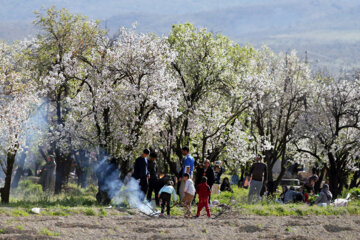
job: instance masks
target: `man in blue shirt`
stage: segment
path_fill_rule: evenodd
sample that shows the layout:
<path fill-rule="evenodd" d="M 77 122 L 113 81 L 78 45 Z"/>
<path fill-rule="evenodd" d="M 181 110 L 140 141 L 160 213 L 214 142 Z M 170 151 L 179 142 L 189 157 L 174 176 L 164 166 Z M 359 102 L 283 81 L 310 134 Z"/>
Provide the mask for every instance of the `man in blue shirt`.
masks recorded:
<path fill-rule="evenodd" d="M 145 149 L 140 157 L 135 160 L 133 178 L 134 178 L 139 181 L 140 188 L 141 190 L 144 194 L 141 198 L 142 202 L 143 201 L 147 192 L 148 188 L 148 180 L 150 177 L 150 175 L 148 171 L 148 162 L 147 157 L 149 156 L 150 152 L 148 149 Z"/>
<path fill-rule="evenodd" d="M 182 176 L 186 173 L 188 173 L 192 179 L 194 167 L 194 158 L 190 155 L 188 147 L 183 147 L 182 150 L 182 155 L 184 156 L 182 168 L 183 168 L 182 175 Z"/>
<path fill-rule="evenodd" d="M 194 165 L 194 158 L 190 155 L 188 147 L 183 147 L 182 150 L 182 154 L 184 157 L 183 161 L 182 162 L 182 167 L 181 174 L 179 177 L 179 181 L 181 181 L 179 191 L 180 199 L 181 201 L 184 195 L 184 190 L 185 182 L 183 181 L 183 177 L 185 173 L 189 173 L 191 179 L 193 175 Z"/>

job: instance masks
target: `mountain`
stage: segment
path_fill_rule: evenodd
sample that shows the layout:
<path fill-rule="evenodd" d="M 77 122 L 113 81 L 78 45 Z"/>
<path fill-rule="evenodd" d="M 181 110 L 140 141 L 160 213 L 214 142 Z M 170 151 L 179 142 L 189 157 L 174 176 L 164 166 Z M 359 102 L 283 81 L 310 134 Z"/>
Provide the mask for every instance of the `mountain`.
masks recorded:
<path fill-rule="evenodd" d="M 211 31 L 225 35 L 242 44 L 250 44 L 257 47 L 266 44 L 276 51 L 288 51 L 296 48 L 302 57 L 307 50 L 309 59 L 315 66 L 322 67 L 326 66 L 332 71 L 336 71 L 344 67 L 349 68 L 360 66 L 360 54 L 357 50 L 360 44 L 360 2 L 356 0 L 235 0 L 229 1 L 207 0 L 104 0 L 100 2 L 96 0 L 0 0 L 0 39 L 7 41 L 18 40 L 37 31 L 30 25 L 34 17 L 33 10 L 41 10 L 42 6 L 46 8 L 54 5 L 58 8 L 66 7 L 72 12 L 87 15 L 91 19 L 99 19 L 113 32 L 121 26 L 130 27 L 132 23 L 138 22 L 137 30 L 143 32 L 154 32 L 158 34 L 169 34 L 172 24 L 190 22 L 201 27 L 206 27 Z"/>

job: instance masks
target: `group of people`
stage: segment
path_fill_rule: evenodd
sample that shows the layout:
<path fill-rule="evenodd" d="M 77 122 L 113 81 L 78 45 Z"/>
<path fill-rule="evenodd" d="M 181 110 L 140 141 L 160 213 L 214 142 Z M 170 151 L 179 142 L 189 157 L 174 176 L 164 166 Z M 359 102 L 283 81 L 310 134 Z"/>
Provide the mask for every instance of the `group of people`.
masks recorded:
<path fill-rule="evenodd" d="M 210 161 L 206 160 L 195 169 L 195 160 L 191 155 L 188 147 L 183 147 L 182 152 L 183 157 L 182 166 L 177 178 L 177 191 L 174 187 L 174 180 L 170 178 L 159 179 L 156 163 L 157 154 L 149 150 L 145 149 L 140 157 L 136 159 L 133 170 L 132 175 L 139 183 L 140 188 L 143 193 L 143 201 L 146 197 L 150 203 L 152 198 L 153 192 L 155 193 L 155 201 L 157 206 L 161 206 L 161 213 L 164 214 L 166 209 L 167 215 L 170 215 L 170 204 L 172 195 L 176 204 L 179 195 L 181 204 L 184 208 L 186 217 L 191 217 L 191 206 L 194 202 L 197 194 L 199 199 L 197 213 L 195 217 L 199 217 L 202 209 L 205 208 L 208 217 L 211 216 L 209 205 L 212 191 L 232 191 L 229 179 L 226 176 L 221 183 L 221 176 L 224 171 L 220 161 L 216 162 L 215 167 L 211 167 Z M 249 184 L 248 203 L 252 203 L 261 199 L 261 194 L 268 182 L 268 169 L 266 164 L 262 160 L 262 156 L 259 154 L 250 169 L 248 180 Z M 309 202 L 309 194 L 314 194 L 314 184 L 319 180 L 316 175 L 307 179 L 306 184 L 297 191 L 292 187 L 289 189 L 284 186 L 283 191 L 280 197 L 282 203 L 299 202 Z M 323 206 L 329 204 L 332 198 L 332 195 L 327 184 L 324 184 L 323 188 L 318 198 L 314 203 Z"/>
<path fill-rule="evenodd" d="M 195 160 L 191 155 L 188 147 L 182 147 L 182 155 L 184 156 L 181 169 L 177 177 L 177 192 L 174 187 L 174 182 L 171 178 L 159 179 L 158 177 L 156 163 L 156 153 L 150 153 L 150 150 L 145 149 L 140 157 L 136 159 L 133 170 L 132 177 L 136 179 L 139 183 L 140 188 L 143 193 L 143 201 L 146 195 L 147 200 L 150 202 L 154 191 L 155 195 L 155 201 L 157 206 L 161 205 L 161 211 L 163 215 L 166 209 L 167 215 L 170 215 L 170 204 L 172 195 L 176 203 L 178 195 L 181 203 L 184 208 L 186 217 L 191 217 L 191 206 L 194 202 L 197 194 L 199 199 L 197 213 L 195 217 L 199 217 L 202 209 L 205 208 L 209 218 L 211 216 L 209 204 L 213 186 L 215 185 L 222 191 L 232 191 L 229 180 L 226 177 L 220 187 L 220 182 L 221 176 L 224 171 L 221 165 L 221 162 L 216 162 L 214 169 L 210 166 L 210 162 L 208 159 L 194 170 Z M 194 177 L 194 172 L 196 173 Z"/>
<path fill-rule="evenodd" d="M 325 206 L 329 205 L 332 200 L 332 194 L 329 189 L 329 184 L 324 184 L 315 202 L 311 203 L 310 200 L 310 196 L 315 194 L 315 183 L 319 181 L 319 177 L 315 174 L 306 179 L 306 180 L 303 186 L 301 186 L 297 191 L 293 185 L 289 188 L 286 186 L 282 186 L 283 190 L 280 196 L 279 202 L 287 204 L 287 203 L 291 203 L 304 202 L 310 204 L 315 204 L 321 206 Z M 250 173 L 250 187 L 249 191 L 248 198 L 249 203 L 259 200 L 261 193 L 264 189 L 268 181 L 268 174 L 267 165 L 262 162 L 262 156 L 258 155 L 255 163 L 251 166 Z"/>
<path fill-rule="evenodd" d="M 315 193 L 315 189 L 314 187 L 315 183 L 319 181 L 319 179 L 317 175 L 313 175 L 306 179 L 306 180 L 303 186 L 302 186 L 296 190 L 293 186 L 288 189 L 287 186 L 283 186 L 283 191 L 281 195 L 280 196 L 280 201 L 285 204 L 290 203 L 296 203 L 303 202 L 312 205 L 312 204 L 320 206 L 328 206 L 331 202 L 333 197 L 332 194 L 329 189 L 329 185 L 325 183 L 322 188 L 318 196 L 314 202 L 310 202 L 310 196 L 314 195 Z"/>

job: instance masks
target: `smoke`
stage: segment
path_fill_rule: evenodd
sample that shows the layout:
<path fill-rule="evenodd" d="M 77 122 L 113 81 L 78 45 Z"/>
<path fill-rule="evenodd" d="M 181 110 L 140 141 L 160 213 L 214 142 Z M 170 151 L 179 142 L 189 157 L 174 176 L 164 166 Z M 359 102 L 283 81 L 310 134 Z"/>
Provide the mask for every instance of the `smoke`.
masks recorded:
<path fill-rule="evenodd" d="M 138 181 L 128 175 L 124 178 L 127 179 L 125 182 L 121 180 L 121 176 L 123 176 L 117 166 L 117 163 L 114 161 L 109 161 L 108 158 L 105 158 L 97 165 L 96 170 L 98 178 L 100 191 L 106 192 L 114 205 L 118 207 L 125 204 L 128 204 L 130 208 L 138 209 L 140 211 L 148 215 L 155 215 L 159 213 L 158 211 L 152 208 L 151 203 L 143 200 L 145 197 L 144 193 L 141 191 L 140 186 Z"/>

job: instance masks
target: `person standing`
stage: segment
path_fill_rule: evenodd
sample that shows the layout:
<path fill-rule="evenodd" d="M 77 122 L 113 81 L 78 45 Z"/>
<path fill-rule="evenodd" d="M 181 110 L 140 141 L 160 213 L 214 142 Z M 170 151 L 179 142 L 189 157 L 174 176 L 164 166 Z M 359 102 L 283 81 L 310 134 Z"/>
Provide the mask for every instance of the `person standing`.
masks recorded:
<path fill-rule="evenodd" d="M 264 182 L 266 185 L 267 181 L 267 177 L 268 175 L 267 170 L 267 166 L 266 164 L 262 162 L 262 156 L 258 155 L 256 159 L 256 162 L 251 166 L 250 173 L 250 179 L 252 176 L 248 197 L 249 204 L 250 203 L 254 201 L 254 196 L 256 201 L 260 199 L 260 193 L 262 189 Z"/>
<path fill-rule="evenodd" d="M 209 160 L 205 160 L 203 166 L 203 168 L 199 170 L 200 171 L 196 174 L 198 175 L 201 182 L 201 184 L 204 176 L 207 178 L 207 183 L 209 186 L 211 190 L 215 181 L 215 177 L 214 172 L 211 166 L 210 167 L 210 162 Z M 209 202 L 211 197 L 209 194 Z"/>
<path fill-rule="evenodd" d="M 194 165 L 194 159 L 190 154 L 189 148 L 187 147 L 183 147 L 182 150 L 182 154 L 184 157 L 182 164 L 182 167 L 181 174 L 179 177 L 179 181 L 181 181 L 180 186 L 179 192 L 180 200 L 182 200 L 184 196 L 184 192 L 185 182 L 183 178 L 185 173 L 187 173 L 188 174 L 190 179 L 191 179 L 193 175 Z"/>
<path fill-rule="evenodd" d="M 215 169 L 214 173 L 215 177 L 215 184 L 221 184 L 221 176 L 224 172 L 224 168 L 220 165 L 222 165 L 221 161 L 216 161 L 215 165 Z"/>
<path fill-rule="evenodd" d="M 140 199 L 142 201 L 143 201 L 146 195 L 148 188 L 148 180 L 150 177 L 150 175 L 148 171 L 148 161 L 147 157 L 149 156 L 150 152 L 148 149 L 145 149 L 140 157 L 135 160 L 133 178 L 134 178 L 139 182 L 140 188 L 143 193 L 143 194 Z"/>
<path fill-rule="evenodd" d="M 151 201 L 153 191 L 154 193 L 155 191 L 155 198 L 156 206 L 159 206 L 159 200 L 158 195 L 159 189 L 158 184 L 157 167 L 156 162 L 157 154 L 154 152 L 153 151 L 150 155 L 150 157 L 148 163 L 148 171 L 150 175 L 149 182 L 149 186 L 147 194 L 147 199 L 150 203 Z"/>
<path fill-rule="evenodd" d="M 53 188 L 55 180 L 54 179 L 54 173 L 56 165 L 54 158 L 51 154 L 47 159 L 47 161 L 40 171 L 40 183 L 42 186 L 44 193 L 45 191 L 54 190 L 51 188 Z"/>

